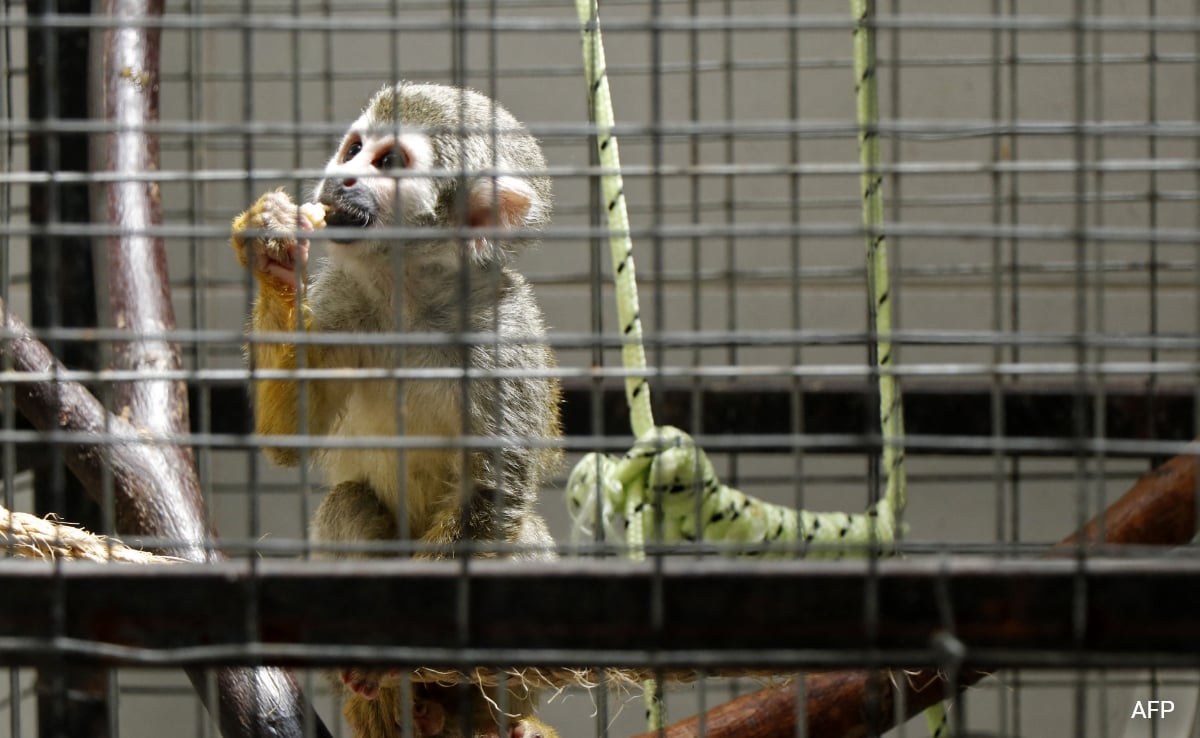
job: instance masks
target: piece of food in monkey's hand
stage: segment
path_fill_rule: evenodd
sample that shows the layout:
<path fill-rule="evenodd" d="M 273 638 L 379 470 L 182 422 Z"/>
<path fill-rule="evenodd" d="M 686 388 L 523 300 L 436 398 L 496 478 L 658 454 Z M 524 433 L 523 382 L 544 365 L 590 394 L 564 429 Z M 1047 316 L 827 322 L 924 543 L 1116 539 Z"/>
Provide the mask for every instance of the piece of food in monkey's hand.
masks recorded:
<path fill-rule="evenodd" d="M 310 226 L 312 230 L 316 230 L 326 227 L 326 206 L 319 203 L 311 202 L 307 202 L 300 205 L 299 209 L 301 218 Z"/>

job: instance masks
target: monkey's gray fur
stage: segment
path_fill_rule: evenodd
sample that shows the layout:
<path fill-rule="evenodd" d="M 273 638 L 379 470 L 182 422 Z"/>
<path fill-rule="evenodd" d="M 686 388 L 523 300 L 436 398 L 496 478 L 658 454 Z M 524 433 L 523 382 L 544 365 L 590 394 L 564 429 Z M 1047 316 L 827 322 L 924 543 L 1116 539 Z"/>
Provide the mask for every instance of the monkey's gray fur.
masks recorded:
<path fill-rule="evenodd" d="M 547 225 L 551 206 L 550 184 L 539 145 L 507 111 L 480 93 L 443 86 L 402 82 L 377 92 L 342 140 L 313 196 L 325 207 L 331 248 L 309 284 L 303 284 L 307 231 L 312 229 L 283 192 L 268 193 L 234 221 L 233 244 L 243 264 L 252 264 L 260 286 L 250 330 L 257 332 L 296 330 L 347 335 L 346 343 L 306 345 L 303 352 L 308 367 L 433 370 L 435 378 L 308 380 L 306 432 L 313 435 L 446 438 L 444 446 L 412 448 L 327 448 L 313 451 L 313 461 L 326 472 L 331 488 L 311 521 L 312 539 L 323 545 L 399 538 L 398 521 L 407 521 L 407 537 L 421 542 L 424 556 L 452 556 L 466 542 L 507 544 L 520 549 L 519 557 L 553 557 L 553 543 L 534 507 L 539 489 L 561 464 L 558 382 L 549 377 L 555 359 L 542 341 L 545 326 L 529 285 L 510 265 L 513 256 L 532 241 L 531 233 Z M 300 433 L 298 383 L 287 380 L 256 381 L 256 424 L 260 434 Z M 293 345 L 256 343 L 251 347 L 259 369 L 296 368 L 298 351 Z M 413 343 L 358 340 L 380 332 L 405 334 Z M 492 439 L 492 447 L 463 452 L 460 437 Z M 296 450 L 267 449 L 277 463 L 298 464 Z M 464 332 L 485 338 L 470 346 L 454 340 Z M 303 310 L 296 314 L 297 289 L 306 291 Z"/>

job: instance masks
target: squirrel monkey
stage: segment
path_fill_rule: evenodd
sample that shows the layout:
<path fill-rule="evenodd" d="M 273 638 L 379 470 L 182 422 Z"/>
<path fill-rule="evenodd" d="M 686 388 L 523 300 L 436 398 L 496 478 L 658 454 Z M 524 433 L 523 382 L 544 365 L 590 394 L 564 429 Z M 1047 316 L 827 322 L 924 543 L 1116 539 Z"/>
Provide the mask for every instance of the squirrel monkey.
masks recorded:
<path fill-rule="evenodd" d="M 342 138 L 309 202 L 298 207 L 284 191 L 268 192 L 234 220 L 231 243 L 241 264 L 251 269 L 258 284 L 249 329 L 253 333 L 303 331 L 345 335 L 347 341 L 304 345 L 304 366 L 323 369 L 441 369 L 436 378 L 396 379 L 266 379 L 254 381 L 256 432 L 263 435 L 396 436 L 401 416 L 405 435 L 446 439 L 445 447 L 316 449 L 310 457 L 326 473 L 330 489 L 311 520 L 312 541 L 327 544 L 408 539 L 420 542 L 421 556 L 453 557 L 464 542 L 498 543 L 513 547 L 513 558 L 553 558 L 553 541 L 533 506 L 540 487 L 561 464 L 558 382 L 546 374 L 556 363 L 542 339 L 544 323 L 528 283 L 509 264 L 550 217 L 551 191 L 539 145 L 509 112 L 477 92 L 445 86 L 402 82 L 378 90 Z M 400 736 L 398 690 L 383 670 L 346 669 L 339 674 L 347 690 L 344 712 L 358 736 Z M 418 736 L 458 735 L 450 698 L 432 688 L 413 703 Z M 256 342 L 248 348 L 258 369 L 296 369 L 300 352 L 295 344 Z M 329 257 L 307 278 L 309 237 L 328 226 Z M 514 721 L 511 738 L 552 738 L 554 733 L 531 717 Z M 365 339 L 380 331 L 435 336 L 427 343 L 391 343 Z M 279 465 L 297 465 L 300 456 L 295 448 L 265 448 L 265 453 Z M 530 715 L 534 696 L 523 692 L 508 701 L 521 715 Z M 464 452 L 457 438 L 495 438 L 493 446 Z M 444 339 L 465 333 L 487 336 L 476 344 Z M 478 694 L 475 712 L 487 715 L 486 700 Z M 494 735 L 495 727 L 476 725 L 476 735 Z"/>

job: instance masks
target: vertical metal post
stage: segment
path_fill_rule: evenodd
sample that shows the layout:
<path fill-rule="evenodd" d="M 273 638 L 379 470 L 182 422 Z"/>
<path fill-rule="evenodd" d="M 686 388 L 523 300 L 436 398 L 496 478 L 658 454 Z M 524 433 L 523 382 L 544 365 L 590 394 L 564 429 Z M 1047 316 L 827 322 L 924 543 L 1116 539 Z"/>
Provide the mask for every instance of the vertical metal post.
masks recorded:
<path fill-rule="evenodd" d="M 54 176 L 63 172 L 87 172 L 90 166 L 87 134 L 62 131 L 61 122 L 89 118 L 89 30 L 85 28 L 55 28 L 43 22 L 57 15 L 86 15 L 91 12 L 88 0 L 35 0 L 27 5 L 31 22 L 27 30 L 29 79 L 28 104 L 31 127 L 29 146 L 30 171 L 45 173 L 51 181 L 30 186 L 30 262 L 32 325 L 39 329 L 94 327 L 98 323 L 91 241 L 87 236 L 65 236 L 53 232 L 62 223 L 88 223 L 91 217 L 87 182 L 56 183 Z M 104 670 L 71 668 L 59 663 L 41 667 L 38 680 L 38 732 L 43 738 L 83 735 L 102 737 L 109 735 L 108 672 Z M 34 469 L 34 510 L 41 516 L 52 512 L 97 531 L 105 531 L 102 512 L 86 495 L 78 480 L 67 471 L 60 447 L 54 446 Z M 52 338 L 46 342 L 70 369 L 95 369 L 99 366 L 99 348 L 96 344 Z"/>

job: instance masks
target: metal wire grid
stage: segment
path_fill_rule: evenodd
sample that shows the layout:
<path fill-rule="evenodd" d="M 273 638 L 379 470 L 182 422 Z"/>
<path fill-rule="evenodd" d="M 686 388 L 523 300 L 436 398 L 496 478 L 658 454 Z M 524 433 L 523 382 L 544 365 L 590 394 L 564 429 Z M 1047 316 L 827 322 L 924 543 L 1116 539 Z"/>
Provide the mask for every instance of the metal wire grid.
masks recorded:
<path fill-rule="evenodd" d="M 880 2 L 878 28 L 889 224 L 902 346 L 898 370 L 932 418 L 912 417 L 909 550 L 1005 555 L 1031 551 L 1099 511 L 1147 468 L 1147 461 L 1182 452 L 1195 427 L 1197 124 L 1197 13 L 1191 2 L 921 4 Z M 724 2 L 605 3 L 603 10 L 643 276 L 651 361 L 662 384 L 680 388 L 668 409 L 716 455 L 723 478 L 770 499 L 823 509 L 860 509 L 872 495 L 877 438 L 871 427 L 864 304 L 848 35 L 851 20 L 841 2 Z M 228 218 L 264 189 L 313 177 L 347 118 L 380 81 L 404 77 L 473 85 L 504 101 L 545 143 L 557 192 L 555 223 L 540 250 L 523 263 L 556 327 L 551 336 L 574 400 L 590 407 L 567 441 L 569 449 L 620 448 L 628 442 L 600 390 L 618 384 L 607 266 L 600 254 L 575 27 L 569 9 L 548 2 L 498 3 L 168 3 L 163 29 L 161 181 L 166 239 L 193 403 L 200 475 L 223 545 L 234 551 L 295 551 L 320 484 L 271 471 L 239 436 L 229 397 L 241 395 L 240 329 L 246 284 L 223 257 Z M 98 181 L 96 173 L 33 172 L 28 153 L 31 136 L 104 132 L 104 124 L 30 117 L 29 33 L 55 40 L 43 27 L 102 28 L 100 16 L 47 24 L 33 5 L 5 4 L 4 224 L 0 296 L 21 313 L 41 290 L 23 257 L 33 237 L 106 234 L 97 217 L 77 226 L 31 224 L 29 185 Z M 1070 673 L 1002 672 L 996 686 L 973 692 L 957 715 L 994 734 L 1124 735 L 1130 691 L 1171 685 L 1195 692 L 1195 675 L 1078 671 Z M 29 510 L 19 460 L 39 439 L 19 430 L 9 402 L 5 418 L 5 504 Z M 32 731 L 28 674 L 11 673 L 7 710 L 14 736 Z M 156 690 L 123 673 L 108 700 L 118 708 Z M 817 410 L 828 387 L 847 391 L 854 411 Z M 965 394 L 983 418 L 981 433 L 957 415 Z M 121 735 L 154 728 L 152 718 L 122 718 Z M 46 340 L 81 338 L 51 319 Z M 702 705 L 721 701 L 713 684 L 693 691 Z M 585 729 L 609 731 L 606 708 Z M 551 489 L 543 507 L 552 515 L 559 502 Z M 1043 707 L 1074 700 L 1071 714 Z M 198 716 L 196 735 L 214 730 Z"/>

